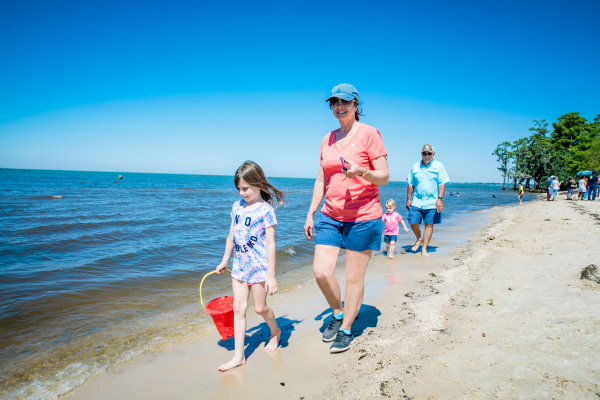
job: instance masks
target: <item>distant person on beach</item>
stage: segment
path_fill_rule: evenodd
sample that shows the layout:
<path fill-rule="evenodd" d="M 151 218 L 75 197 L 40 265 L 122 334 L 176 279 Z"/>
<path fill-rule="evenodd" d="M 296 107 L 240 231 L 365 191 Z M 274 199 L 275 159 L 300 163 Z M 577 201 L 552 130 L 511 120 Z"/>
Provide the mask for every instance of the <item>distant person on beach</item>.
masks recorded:
<path fill-rule="evenodd" d="M 596 174 L 596 170 L 593 170 L 589 180 L 588 189 L 588 200 L 591 201 L 595 200 L 596 196 L 596 192 L 598 188 L 598 175 Z"/>
<path fill-rule="evenodd" d="M 584 193 L 588 192 L 587 191 L 586 182 L 584 177 L 581 177 L 581 178 L 578 183 L 578 200 L 583 200 L 584 198 Z"/>
<path fill-rule="evenodd" d="M 422 160 L 414 164 L 407 178 L 408 183 L 406 208 L 409 210 L 409 222 L 417 240 L 411 250 L 415 253 L 422 244 L 421 254 L 428 257 L 427 247 L 433 234 L 433 225 L 441 223 L 442 219 L 441 213 L 443 208 L 443 198 L 445 191 L 445 186 L 450 180 L 442 163 L 434 159 L 435 154 L 434 147 L 430 144 L 425 144 L 422 148 L 421 152 Z M 426 224 L 422 238 L 420 226 L 421 220 Z M 458 191 L 455 196 L 459 197 Z"/>
<path fill-rule="evenodd" d="M 518 195 L 519 205 L 522 205 L 522 198 L 524 191 L 524 189 L 521 183 L 519 183 L 518 191 Z"/>
<path fill-rule="evenodd" d="M 459 193 L 457 191 L 456 196 L 456 197 L 460 197 Z"/>
<path fill-rule="evenodd" d="M 553 194 L 552 183 L 554 179 L 554 176 L 552 175 L 548 178 L 547 183 L 547 201 L 551 201 L 551 200 Z"/>
<path fill-rule="evenodd" d="M 246 161 L 237 170 L 234 177 L 234 182 L 243 200 L 234 202 L 230 216 L 232 220 L 222 262 L 215 269 L 220 274 L 225 271 L 233 255 L 232 281 L 234 300 L 233 306 L 234 316 L 235 349 L 233 358 L 228 362 L 218 367 L 219 371 L 225 371 L 245 364 L 244 343 L 246 332 L 246 315 L 249 294 L 252 290 L 255 312 L 263 317 L 270 329 L 271 335 L 264 352 L 272 352 L 278 348 L 281 331 L 277 324 L 273 310 L 266 303 L 267 294 L 274 295 L 278 289 L 275 277 L 276 252 L 275 239 L 276 215 L 273 207 L 278 207 L 285 202 L 285 195 L 268 182 L 261 167 L 250 161 Z"/>
<path fill-rule="evenodd" d="M 400 222 L 404 229 L 405 233 L 408 233 L 409 231 L 401 215 L 395 212 L 396 206 L 395 200 L 389 199 L 385 202 L 386 212 L 382 218 L 385 224 L 384 235 L 384 242 L 386 243 L 386 247 L 388 258 L 393 259 L 394 257 L 395 246 L 399 232 L 399 228 L 398 223 Z"/>
<path fill-rule="evenodd" d="M 552 180 L 551 187 L 553 192 L 552 197 L 552 201 L 554 201 L 558 192 L 560 188 L 560 186 L 563 182 L 564 181 L 559 182 L 557 177 L 554 177 L 553 182 Z"/>
<path fill-rule="evenodd" d="M 574 190 L 577 186 L 575 181 L 570 175 L 568 178 L 568 183 L 567 200 L 572 200 L 572 195 Z"/>
<path fill-rule="evenodd" d="M 322 141 L 320 149 L 320 166 L 304 228 L 306 239 L 311 240 L 315 234 L 314 272 L 317 282 L 333 313 L 332 319 L 323 333 L 323 341 L 332 342 L 330 353 L 342 352 L 348 349 L 354 341 L 352 324 L 360 309 L 364 294 L 364 276 L 373 250 L 380 251 L 383 224 L 382 219 L 383 212 L 379 198 L 379 185 L 386 185 L 389 180 L 387 154 L 381 135 L 377 129 L 360 122 L 359 97 L 357 90 L 351 84 L 341 84 L 333 88 L 327 100 L 335 118 L 339 121 L 341 127 L 328 133 Z M 339 283 L 333 274 L 341 248 L 346 249 L 346 287 L 343 307 Z M 313 218 L 324 196 L 326 200 L 319 214 Z"/>
<path fill-rule="evenodd" d="M 450 196 L 453 196 L 453 192 L 450 192 Z"/>

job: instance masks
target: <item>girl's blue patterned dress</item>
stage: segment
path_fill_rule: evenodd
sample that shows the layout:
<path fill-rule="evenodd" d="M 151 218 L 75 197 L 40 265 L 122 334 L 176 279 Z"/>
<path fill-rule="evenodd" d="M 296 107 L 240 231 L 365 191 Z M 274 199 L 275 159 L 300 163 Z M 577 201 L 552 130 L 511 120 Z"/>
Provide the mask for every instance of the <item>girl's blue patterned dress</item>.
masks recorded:
<path fill-rule="evenodd" d="M 277 225 L 275 211 L 271 205 L 266 202 L 251 211 L 245 211 L 243 207 L 244 201 L 243 199 L 234 203 L 232 208 L 231 215 L 233 222 L 233 232 L 234 248 L 232 278 L 252 284 L 267 281 L 268 265 L 266 246 L 266 228 Z"/>

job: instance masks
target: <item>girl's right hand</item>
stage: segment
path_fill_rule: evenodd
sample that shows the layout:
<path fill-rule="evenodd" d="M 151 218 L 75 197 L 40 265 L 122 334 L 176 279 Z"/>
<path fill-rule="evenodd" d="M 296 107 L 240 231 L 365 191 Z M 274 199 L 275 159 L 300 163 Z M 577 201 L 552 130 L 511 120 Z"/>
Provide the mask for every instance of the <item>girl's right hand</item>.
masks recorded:
<path fill-rule="evenodd" d="M 304 227 L 304 231 L 305 235 L 308 240 L 311 240 L 313 235 L 314 223 L 313 216 L 307 214 L 307 218 Z"/>
<path fill-rule="evenodd" d="M 226 264 L 222 262 L 216 268 L 217 275 L 218 274 L 220 274 L 224 272 L 227 268 L 227 264 Z"/>

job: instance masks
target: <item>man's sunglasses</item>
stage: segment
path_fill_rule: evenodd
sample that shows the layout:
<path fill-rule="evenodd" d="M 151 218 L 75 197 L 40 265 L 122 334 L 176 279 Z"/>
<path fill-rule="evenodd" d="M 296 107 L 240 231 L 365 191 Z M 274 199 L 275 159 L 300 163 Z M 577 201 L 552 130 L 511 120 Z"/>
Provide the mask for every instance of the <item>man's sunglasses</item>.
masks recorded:
<path fill-rule="evenodd" d="M 424 156 L 427 155 L 431 155 L 434 153 L 430 152 L 422 152 L 423 157 Z"/>

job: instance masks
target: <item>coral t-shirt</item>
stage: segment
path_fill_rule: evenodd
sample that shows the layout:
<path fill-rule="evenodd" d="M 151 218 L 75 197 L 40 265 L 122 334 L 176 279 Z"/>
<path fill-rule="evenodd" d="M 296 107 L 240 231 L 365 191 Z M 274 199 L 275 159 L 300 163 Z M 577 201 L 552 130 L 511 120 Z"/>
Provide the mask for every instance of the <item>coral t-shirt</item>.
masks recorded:
<path fill-rule="evenodd" d="M 366 221 L 380 218 L 383 213 L 379 198 L 379 190 L 378 186 L 358 176 L 351 179 L 342 174 L 340 157 L 353 161 L 362 167 L 373 171 L 372 160 L 387 155 L 380 132 L 375 128 L 361 123 L 353 137 L 341 151 L 336 144 L 336 130 L 327 134 L 321 143 L 321 165 L 323 169 L 326 181 L 326 192 L 325 203 L 321 210 L 322 213 L 337 221 L 346 222 Z"/>
<path fill-rule="evenodd" d="M 389 236 L 399 235 L 399 222 L 403 219 L 401 215 L 396 212 L 391 214 L 385 213 L 382 218 L 385 224 L 384 235 Z"/>

